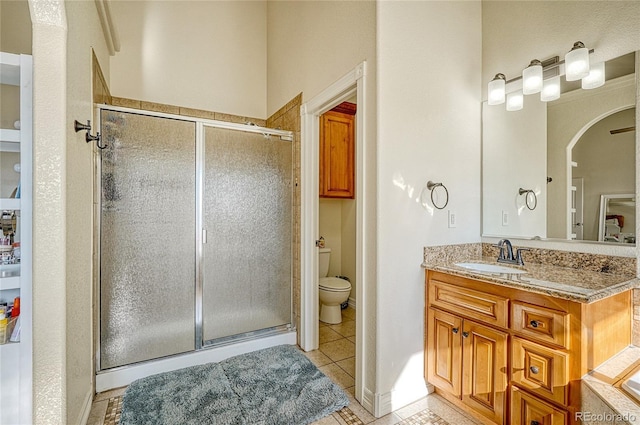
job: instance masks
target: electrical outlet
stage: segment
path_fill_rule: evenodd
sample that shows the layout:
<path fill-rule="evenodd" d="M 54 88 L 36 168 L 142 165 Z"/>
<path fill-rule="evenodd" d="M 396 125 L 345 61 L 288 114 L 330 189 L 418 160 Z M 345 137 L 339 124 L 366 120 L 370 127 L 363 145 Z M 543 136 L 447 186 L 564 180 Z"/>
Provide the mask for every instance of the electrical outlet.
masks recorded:
<path fill-rule="evenodd" d="M 455 228 L 457 225 L 457 219 L 456 214 L 454 211 L 448 210 L 448 227 L 451 228 Z"/>
<path fill-rule="evenodd" d="M 508 226 L 509 224 L 509 215 L 508 211 L 503 210 L 502 213 L 502 226 Z"/>

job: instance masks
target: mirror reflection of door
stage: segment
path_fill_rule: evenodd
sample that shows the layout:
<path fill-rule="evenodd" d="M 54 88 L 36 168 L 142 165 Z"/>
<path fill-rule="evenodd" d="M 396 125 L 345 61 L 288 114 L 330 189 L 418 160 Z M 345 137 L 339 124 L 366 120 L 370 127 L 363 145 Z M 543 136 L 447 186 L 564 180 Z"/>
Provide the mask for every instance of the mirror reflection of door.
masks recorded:
<path fill-rule="evenodd" d="M 572 203 L 571 207 L 572 227 L 572 232 L 571 239 L 578 240 L 583 240 L 584 236 L 583 232 L 584 222 L 583 212 L 584 206 L 583 202 L 584 188 L 584 178 L 574 178 L 572 181 Z"/>

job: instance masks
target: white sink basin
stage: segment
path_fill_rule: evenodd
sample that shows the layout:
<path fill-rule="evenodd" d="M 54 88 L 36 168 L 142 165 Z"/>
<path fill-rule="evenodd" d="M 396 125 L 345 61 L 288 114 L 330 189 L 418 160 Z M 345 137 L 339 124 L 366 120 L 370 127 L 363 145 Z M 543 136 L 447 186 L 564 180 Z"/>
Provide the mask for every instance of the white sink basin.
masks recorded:
<path fill-rule="evenodd" d="M 521 274 L 528 273 L 524 270 L 495 264 L 477 263 L 455 263 L 455 265 L 461 267 L 472 270 L 478 272 L 484 273 L 507 274 Z"/>

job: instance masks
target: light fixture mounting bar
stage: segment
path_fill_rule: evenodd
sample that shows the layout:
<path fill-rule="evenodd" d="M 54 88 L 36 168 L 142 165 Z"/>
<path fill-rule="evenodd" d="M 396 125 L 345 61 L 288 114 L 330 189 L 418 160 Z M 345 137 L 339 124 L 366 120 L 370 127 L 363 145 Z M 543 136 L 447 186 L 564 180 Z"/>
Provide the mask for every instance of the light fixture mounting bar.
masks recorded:
<path fill-rule="evenodd" d="M 545 79 L 558 75 L 559 75 L 559 70 L 560 65 L 564 64 L 566 62 L 564 60 L 560 60 L 559 56 L 555 56 L 542 61 L 543 72 Z M 517 81 L 522 80 L 522 76 L 520 75 L 518 76 L 506 81 L 506 85 Z M 589 54 L 593 53 L 595 49 L 590 49 Z M 550 73 L 546 71 L 554 70 L 556 72 Z"/>

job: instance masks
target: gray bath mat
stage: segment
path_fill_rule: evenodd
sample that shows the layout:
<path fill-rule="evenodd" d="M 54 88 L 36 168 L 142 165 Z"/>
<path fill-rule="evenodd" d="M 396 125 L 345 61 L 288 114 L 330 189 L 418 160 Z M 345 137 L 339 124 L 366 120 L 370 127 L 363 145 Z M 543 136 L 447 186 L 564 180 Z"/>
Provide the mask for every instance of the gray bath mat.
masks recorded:
<path fill-rule="evenodd" d="M 348 405 L 349 401 L 345 392 L 317 369 L 295 346 L 282 345 L 230 358 L 218 363 L 211 363 L 160 374 L 141 379 L 131 384 L 124 393 L 120 425 L 199 425 L 203 424 L 262 425 L 308 424 Z"/>

